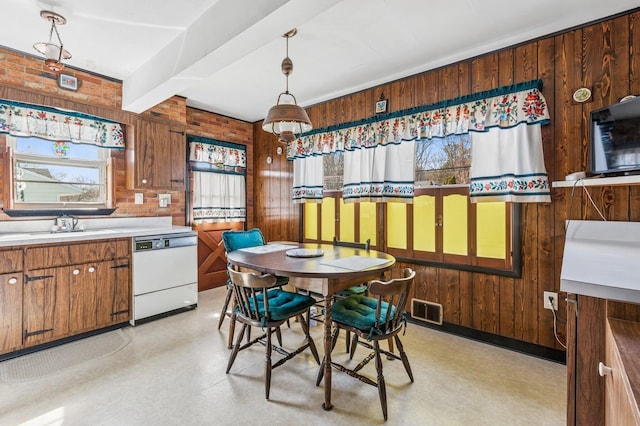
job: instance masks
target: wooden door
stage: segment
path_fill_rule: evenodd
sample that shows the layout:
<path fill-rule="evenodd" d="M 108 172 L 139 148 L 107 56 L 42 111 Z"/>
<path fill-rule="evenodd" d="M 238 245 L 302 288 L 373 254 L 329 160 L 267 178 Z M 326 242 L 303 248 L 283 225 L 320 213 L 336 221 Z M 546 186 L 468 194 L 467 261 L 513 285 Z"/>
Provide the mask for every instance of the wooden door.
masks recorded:
<path fill-rule="evenodd" d="M 114 324 L 125 322 L 131 319 L 131 311 L 130 307 L 131 297 L 131 285 L 130 264 L 128 259 L 121 259 L 103 263 L 104 267 L 99 269 L 97 293 L 97 327 L 103 327 Z"/>
<path fill-rule="evenodd" d="M 30 346 L 54 340 L 69 334 L 69 277 L 71 273 L 71 267 L 57 267 L 30 271 L 25 280 L 23 287 L 23 308 L 24 346 Z"/>
<path fill-rule="evenodd" d="M 10 352 L 21 348 L 22 344 L 22 309 L 23 273 L 11 273 L 0 275 L 0 353 Z"/>
<path fill-rule="evenodd" d="M 229 230 L 240 230 L 244 228 L 244 222 L 222 222 L 218 223 L 210 223 L 193 225 L 193 229 L 198 231 L 198 290 L 201 291 L 222 286 L 226 284 L 227 280 L 227 264 L 225 248 L 221 236 L 222 232 Z"/>
<path fill-rule="evenodd" d="M 96 328 L 97 320 L 96 310 L 97 304 L 97 276 L 105 274 L 101 271 L 105 267 L 104 263 L 95 263 L 72 266 L 68 267 L 70 271 L 69 305 L 70 315 L 70 331 L 75 332 L 80 332 Z"/>

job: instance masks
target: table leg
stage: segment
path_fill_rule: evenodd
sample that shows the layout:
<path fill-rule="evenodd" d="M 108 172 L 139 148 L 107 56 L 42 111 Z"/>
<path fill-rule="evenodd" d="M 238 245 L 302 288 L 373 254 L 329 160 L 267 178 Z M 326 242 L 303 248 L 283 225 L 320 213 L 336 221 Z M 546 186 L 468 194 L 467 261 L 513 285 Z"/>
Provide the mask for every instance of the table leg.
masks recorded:
<path fill-rule="evenodd" d="M 332 340 L 331 331 L 332 327 L 331 312 L 332 295 L 328 295 L 324 297 L 324 306 L 325 310 L 324 317 L 324 348 L 325 354 L 323 366 L 324 368 L 325 402 L 322 404 L 322 408 L 327 411 L 332 410 L 331 397 L 332 376 L 331 353 Z"/>

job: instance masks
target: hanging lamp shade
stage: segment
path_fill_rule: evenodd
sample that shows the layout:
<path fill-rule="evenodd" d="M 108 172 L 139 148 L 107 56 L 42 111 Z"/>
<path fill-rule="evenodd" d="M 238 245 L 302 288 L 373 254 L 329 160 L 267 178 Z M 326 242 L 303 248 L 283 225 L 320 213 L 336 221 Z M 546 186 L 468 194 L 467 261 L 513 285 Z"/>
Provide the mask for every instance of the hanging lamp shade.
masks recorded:
<path fill-rule="evenodd" d="M 270 108 L 263 122 L 262 127 L 264 131 L 272 133 L 278 136 L 278 141 L 284 143 L 292 142 L 300 134 L 306 132 L 312 129 L 312 124 L 306 111 L 298 105 L 295 96 L 288 91 L 288 78 L 293 70 L 293 64 L 291 60 L 288 56 L 288 39 L 292 37 L 297 33 L 297 29 L 293 29 L 282 36 L 286 38 L 287 54 L 283 60 L 281 65 L 282 71 L 286 78 L 286 88 L 284 92 L 280 93 L 276 105 Z"/>
<path fill-rule="evenodd" d="M 43 10 L 39 13 L 41 17 L 51 22 L 51 28 L 48 42 L 39 42 L 34 44 L 33 46 L 36 51 L 45 56 L 45 65 L 51 72 L 60 72 L 64 67 L 62 60 L 66 60 L 72 57 L 71 53 L 65 49 L 57 29 L 56 25 L 62 25 L 66 24 L 66 18 L 54 12 Z M 57 40 L 57 45 L 53 37 L 55 33 Z"/>

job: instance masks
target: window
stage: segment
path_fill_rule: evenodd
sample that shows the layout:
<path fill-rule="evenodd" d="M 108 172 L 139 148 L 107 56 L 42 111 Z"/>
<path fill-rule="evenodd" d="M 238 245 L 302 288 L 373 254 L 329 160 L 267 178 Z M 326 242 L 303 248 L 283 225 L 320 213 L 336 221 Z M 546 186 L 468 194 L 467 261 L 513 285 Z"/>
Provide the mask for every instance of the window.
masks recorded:
<path fill-rule="evenodd" d="M 12 148 L 11 164 L 12 174 L 12 181 L 10 202 L 13 209 L 67 208 L 108 207 L 111 199 L 108 188 L 110 187 L 110 150 L 95 145 L 74 143 L 66 141 L 54 141 L 31 137 L 19 137 L 6 135 L 7 145 Z"/>
<path fill-rule="evenodd" d="M 342 151 L 323 156 L 324 182 L 324 197 L 322 203 L 304 203 L 304 241 L 331 242 L 334 235 L 345 241 L 364 241 L 370 238 L 373 246 L 386 251 L 400 259 L 410 262 L 440 265 L 455 269 L 479 270 L 503 275 L 516 276 L 520 275 L 519 208 L 517 204 L 503 202 L 485 203 L 471 203 L 469 196 L 469 172 L 471 161 L 471 147 L 469 135 L 465 134 L 416 141 L 415 195 L 412 204 L 396 203 L 344 203 L 341 192 L 344 163 Z M 385 248 L 380 245 L 380 241 L 385 241 Z"/>

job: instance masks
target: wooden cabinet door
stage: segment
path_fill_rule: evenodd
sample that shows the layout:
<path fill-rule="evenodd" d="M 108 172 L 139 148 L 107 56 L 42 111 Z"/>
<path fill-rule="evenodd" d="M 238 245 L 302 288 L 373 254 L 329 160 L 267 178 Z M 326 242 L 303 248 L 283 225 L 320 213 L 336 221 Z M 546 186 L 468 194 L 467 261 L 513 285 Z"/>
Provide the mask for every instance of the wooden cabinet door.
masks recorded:
<path fill-rule="evenodd" d="M 10 352 L 22 348 L 22 335 L 23 275 L 22 273 L 12 273 L 0 275 L 0 353 Z"/>
<path fill-rule="evenodd" d="M 92 263 L 82 265 L 70 266 L 69 304 L 70 316 L 70 331 L 75 333 L 97 328 L 97 278 L 101 270 L 105 267 L 104 263 Z"/>
<path fill-rule="evenodd" d="M 131 319 L 131 270 L 128 258 L 108 262 L 104 262 L 104 267 L 99 268 L 99 274 L 97 278 L 97 327 L 103 327 L 128 321 Z"/>
<path fill-rule="evenodd" d="M 68 335 L 69 331 L 69 278 L 71 274 L 71 267 L 59 267 L 34 270 L 25 275 L 23 290 L 23 310 L 24 346 L 30 346 L 54 340 Z"/>
<path fill-rule="evenodd" d="M 185 134 L 184 130 L 172 127 L 170 130 L 170 184 L 169 188 L 173 190 L 184 190 L 185 186 L 186 163 L 187 159 L 186 142 Z"/>
<path fill-rule="evenodd" d="M 136 121 L 134 165 L 135 181 L 135 187 L 140 188 L 161 188 L 166 189 L 170 188 L 170 172 L 171 164 L 170 141 L 169 134 L 170 128 L 169 124 L 140 119 Z"/>

